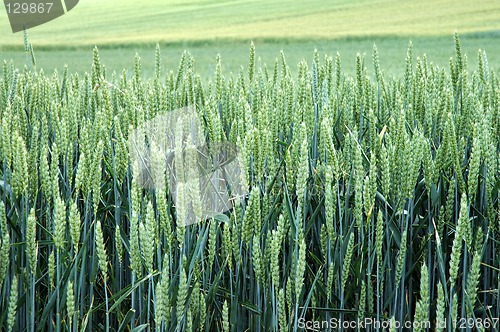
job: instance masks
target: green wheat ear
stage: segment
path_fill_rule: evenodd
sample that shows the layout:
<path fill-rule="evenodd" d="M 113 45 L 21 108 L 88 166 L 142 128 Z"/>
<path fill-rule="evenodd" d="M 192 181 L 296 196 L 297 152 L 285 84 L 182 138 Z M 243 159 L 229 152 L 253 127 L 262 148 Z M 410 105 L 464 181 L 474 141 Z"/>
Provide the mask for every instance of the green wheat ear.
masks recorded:
<path fill-rule="evenodd" d="M 249 65 L 249 70 L 248 68 L 249 76 L 249 83 L 252 84 L 254 75 L 255 67 L 255 46 L 253 42 L 251 42 L 250 46 Z"/>
<path fill-rule="evenodd" d="M 100 220 L 97 220 L 95 224 L 95 237 L 96 249 L 98 258 L 98 262 L 99 268 L 102 274 L 104 279 L 108 279 L 108 262 L 106 250 L 103 237 L 103 233 L 102 226 Z"/>
<path fill-rule="evenodd" d="M 14 331 L 14 325 L 16 320 L 16 316 L 18 311 L 17 307 L 18 297 L 18 277 L 14 275 L 12 279 L 12 282 L 10 290 L 10 294 L 8 303 L 7 320 L 7 331 Z"/>
<path fill-rule="evenodd" d="M 471 266 L 468 274 L 466 286 L 467 308 L 467 314 L 470 318 L 473 314 L 475 306 L 478 296 L 478 286 L 480 278 L 481 258 L 481 253 L 479 250 L 475 250 Z"/>
<path fill-rule="evenodd" d="M 9 232 L 7 228 L 7 220 L 5 212 L 5 206 L 3 202 L 0 202 L 0 225 L 2 233 L 0 240 L 1 245 L 0 248 L 0 285 L 2 285 L 6 275 L 9 264 L 10 243 L 10 239 Z"/>

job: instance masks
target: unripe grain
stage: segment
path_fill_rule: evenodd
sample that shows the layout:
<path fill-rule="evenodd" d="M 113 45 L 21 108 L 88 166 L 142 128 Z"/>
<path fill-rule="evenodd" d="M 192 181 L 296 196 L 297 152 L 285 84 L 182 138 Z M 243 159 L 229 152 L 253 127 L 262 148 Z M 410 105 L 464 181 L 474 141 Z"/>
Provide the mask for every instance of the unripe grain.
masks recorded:
<path fill-rule="evenodd" d="M 18 293 L 18 278 L 15 274 L 12 279 L 12 284 L 11 284 L 9 300 L 8 305 L 7 327 L 7 331 L 14 331 L 13 328 L 15 323 L 17 311 Z"/>
<path fill-rule="evenodd" d="M 107 279 L 107 255 L 103 237 L 102 228 L 100 220 L 98 219 L 95 224 L 95 233 L 96 249 L 98 258 L 98 262 L 99 268 L 101 271 L 104 279 Z"/>

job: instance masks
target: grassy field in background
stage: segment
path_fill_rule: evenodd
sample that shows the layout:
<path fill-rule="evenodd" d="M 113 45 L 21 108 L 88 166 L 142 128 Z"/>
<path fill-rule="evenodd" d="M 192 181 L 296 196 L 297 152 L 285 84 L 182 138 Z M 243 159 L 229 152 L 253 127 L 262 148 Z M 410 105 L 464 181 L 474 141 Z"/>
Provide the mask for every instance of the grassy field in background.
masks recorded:
<path fill-rule="evenodd" d="M 313 0 L 305 2 L 288 0 L 232 1 L 215 1 L 204 0 L 193 2 L 151 0 L 143 4 L 130 0 L 84 0 L 68 14 L 54 21 L 31 30 L 31 38 L 37 45 L 47 47 L 102 46 L 140 44 L 162 42 L 175 42 L 219 40 L 333 39 L 351 37 L 398 35 L 403 36 L 434 36 L 451 35 L 456 29 L 461 33 L 482 32 L 500 29 L 500 2 L 495 0 L 461 1 L 445 0 L 424 0 L 417 2 L 390 0 L 333 1 Z M 23 34 L 12 35 L 4 15 L 0 28 L 1 46 L 18 46 Z"/>
<path fill-rule="evenodd" d="M 388 75 L 401 76 L 409 40 L 413 43 L 414 54 L 421 57 L 425 54 L 429 60 L 440 66 L 448 67 L 449 59 L 454 55 L 453 36 L 439 37 L 415 37 L 411 38 L 395 37 L 359 38 L 332 40 L 300 41 L 287 40 L 272 42 L 255 42 L 258 59 L 270 68 L 274 65 L 275 60 L 283 49 L 288 61 L 295 64 L 304 59 L 310 61 L 316 48 L 322 57 L 326 55 L 334 57 L 338 51 L 341 56 L 343 69 L 348 73 L 354 74 L 357 53 L 366 54 L 366 61 L 369 74 L 373 74 L 372 51 L 374 43 L 379 50 L 381 67 Z M 176 71 L 183 51 L 187 50 L 194 56 L 196 69 L 204 78 L 213 77 L 217 54 L 221 54 L 223 61 L 223 71 L 227 74 L 232 73 L 236 75 L 240 70 L 248 65 L 249 41 L 233 41 L 231 42 L 211 42 L 196 44 L 161 44 L 162 60 L 166 71 Z M 35 53 L 38 67 L 49 73 L 56 69 L 62 73 L 66 64 L 71 72 L 85 73 L 90 71 L 92 60 L 92 46 L 75 49 L 49 50 L 45 49 L 37 50 L 35 45 Z M 105 66 L 108 73 L 116 72 L 120 73 L 124 69 L 132 73 L 134 66 L 135 51 L 139 54 L 142 60 L 142 69 L 145 77 L 151 77 L 154 69 L 154 45 L 149 45 L 114 48 L 100 48 L 101 61 Z M 498 72 L 500 68 L 500 62 L 497 55 L 500 54 L 500 44 L 495 36 L 485 36 L 481 37 L 465 35 L 461 36 L 463 50 L 468 56 L 470 70 L 477 70 L 477 54 L 479 47 L 487 52 L 491 68 Z M 24 52 L 19 50 L 0 51 L 0 59 L 11 60 L 18 69 L 27 63 L 27 58 Z"/>
<path fill-rule="evenodd" d="M 167 70 L 175 70 L 183 50 L 189 50 L 195 58 L 197 70 L 207 77 L 213 73 L 217 52 L 222 55 L 225 73 L 236 72 L 247 63 L 249 42 L 254 41 L 261 61 L 271 67 L 282 48 L 291 63 L 310 58 L 315 48 L 322 54 L 333 56 L 338 52 L 342 55 L 345 70 L 353 73 L 356 53 L 371 55 L 373 44 L 377 44 L 382 68 L 389 74 L 397 75 L 404 62 L 408 41 L 413 40 L 415 54 L 422 56 L 425 52 L 430 60 L 442 66 L 448 66 L 448 60 L 453 54 L 453 31 L 459 32 L 472 69 L 477 66 L 476 55 L 479 48 L 485 49 L 490 56 L 490 67 L 498 68 L 494 55 L 500 53 L 499 33 L 500 29 L 500 1 L 453 1 L 449 0 L 412 2 L 391 0 L 371 1 L 338 1 L 326 3 L 318 0 L 299 2 L 286 0 L 264 1 L 198 1 L 194 2 L 154 0 L 142 5 L 130 0 L 119 1 L 83 1 L 69 13 L 47 24 L 29 30 L 30 40 L 34 45 L 39 67 L 47 71 L 62 70 L 66 63 L 72 71 L 81 73 L 90 69 L 92 47 L 97 45 L 101 51 L 102 61 L 110 72 L 133 69 L 134 53 L 138 52 L 143 59 L 143 73 L 148 76 L 153 70 L 154 45 L 158 42 L 162 45 L 162 57 Z M 16 66 L 22 66 L 26 61 L 23 51 L 23 33 L 11 34 L 4 8 L 0 5 L 0 60 L 13 60 Z"/>

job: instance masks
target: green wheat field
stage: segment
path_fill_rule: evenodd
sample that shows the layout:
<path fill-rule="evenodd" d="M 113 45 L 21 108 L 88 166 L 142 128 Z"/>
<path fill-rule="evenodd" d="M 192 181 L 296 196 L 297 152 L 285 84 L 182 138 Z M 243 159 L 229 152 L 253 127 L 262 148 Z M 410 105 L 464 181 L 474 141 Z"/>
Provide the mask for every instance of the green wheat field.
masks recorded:
<path fill-rule="evenodd" d="M 58 20 L 23 34 L 11 34 L 7 22 L 1 26 L 0 59 L 4 60 L 0 72 L 0 330 L 14 331 L 500 331 L 500 101 L 499 58 L 500 1 L 423 1 L 417 4 L 392 0 L 378 1 L 296 2 L 282 0 L 261 2 L 233 1 L 163 2 L 156 0 L 139 11 L 136 2 L 87 0 Z M 206 210 L 202 196 L 207 184 L 196 170 L 224 171 L 229 163 L 238 164 L 241 194 L 232 191 L 225 176 L 215 180 L 225 188 L 231 203 L 229 209 Z M 181 114 L 170 141 L 158 141 L 165 117 Z M 137 137 L 144 143 L 145 155 L 136 159 Z M 187 118 L 195 114 L 199 129 Z M 186 223 L 188 216 L 195 216 L 195 222 Z"/>

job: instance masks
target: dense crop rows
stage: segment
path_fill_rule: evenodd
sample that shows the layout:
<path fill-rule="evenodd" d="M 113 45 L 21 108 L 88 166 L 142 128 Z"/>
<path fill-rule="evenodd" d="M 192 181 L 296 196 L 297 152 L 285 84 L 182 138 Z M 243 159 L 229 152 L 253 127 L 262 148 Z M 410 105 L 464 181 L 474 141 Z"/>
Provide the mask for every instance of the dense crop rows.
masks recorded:
<path fill-rule="evenodd" d="M 314 54 L 312 62 L 299 62 L 297 70 L 289 68 L 283 53 L 272 68 L 256 66 L 253 44 L 248 68 L 235 76 L 224 74 L 218 57 L 214 80 L 205 82 L 196 73 L 191 55 L 184 53 L 177 72 L 162 72 L 160 51 L 157 47 L 155 76 L 149 80 L 141 78 L 141 60 L 137 55 L 134 75 L 107 73 L 96 48 L 91 72 L 81 77 L 68 72 L 47 74 L 37 67 L 30 44 L 26 43 L 29 68 L 17 69 L 4 62 L 0 86 L 0 323 L 2 330 L 97 330 L 222 331 L 297 330 L 304 326 L 304 321 L 374 317 L 384 321 L 431 321 L 433 326 L 450 331 L 456 318 L 476 318 L 476 327 L 500 316 L 499 296 L 499 188 L 500 86 L 497 75 L 489 69 L 485 52 L 478 52 L 479 72 L 470 73 L 456 35 L 456 53 L 447 69 L 434 66 L 426 57 L 414 58 L 410 44 L 402 78 L 386 78 L 379 67 L 377 49 L 373 48 L 373 75 L 367 69 L 367 58 L 358 55 L 355 77 L 344 75 L 339 55 L 335 59 Z M 144 186 L 138 166 L 131 162 L 128 141 L 133 130 L 145 122 L 186 106 L 197 111 L 209 149 L 221 142 L 237 146 L 243 171 L 241 177 L 246 195 L 224 214 L 214 213 L 186 227 L 169 187 Z M 192 142 L 180 142 L 188 156 Z"/>

